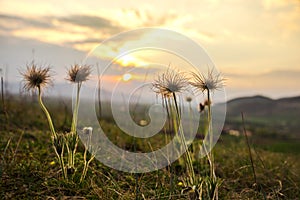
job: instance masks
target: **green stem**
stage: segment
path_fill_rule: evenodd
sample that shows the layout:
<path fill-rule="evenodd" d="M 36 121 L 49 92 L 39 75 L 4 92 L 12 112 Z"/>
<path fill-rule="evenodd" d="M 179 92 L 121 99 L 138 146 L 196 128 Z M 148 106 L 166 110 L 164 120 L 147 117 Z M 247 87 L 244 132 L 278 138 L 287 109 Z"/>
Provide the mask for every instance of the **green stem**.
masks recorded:
<path fill-rule="evenodd" d="M 80 82 L 77 84 L 77 88 L 76 101 L 73 113 L 73 116 L 71 128 L 71 132 L 76 133 L 77 121 L 78 111 L 79 105 L 79 101 L 80 91 L 81 85 L 82 83 Z"/>
<path fill-rule="evenodd" d="M 69 149 L 68 156 L 68 167 L 73 167 L 73 151 Z"/>
<path fill-rule="evenodd" d="M 59 158 L 60 163 L 63 175 L 64 179 L 67 179 L 67 175 L 65 171 L 65 168 L 63 159 L 63 155 L 60 155 Z"/>
<path fill-rule="evenodd" d="M 60 156 L 57 151 L 55 146 L 53 144 L 53 147 L 54 149 L 60 164 L 60 166 L 62 171 L 63 177 L 66 181 L 67 177 L 67 175 L 65 169 L 63 158 L 63 149 Z"/>
<path fill-rule="evenodd" d="M 169 130 L 172 131 L 176 129 L 176 123 L 173 121 L 176 120 L 176 115 L 174 118 L 174 106 L 173 106 L 171 101 L 169 97 L 168 99 L 166 108 L 167 107 L 168 108 L 167 113 L 168 111 L 168 116 L 169 120 L 168 118 L 169 126 Z M 177 132 L 175 132 L 176 134 L 177 137 Z"/>
<path fill-rule="evenodd" d="M 71 140 L 73 141 L 74 138 L 72 137 L 78 137 L 77 134 L 76 128 L 77 128 L 78 115 L 79 103 L 80 91 L 82 83 L 83 82 L 81 82 L 77 83 L 76 99 L 75 106 L 73 111 L 73 115 L 71 129 L 71 133 L 69 134 L 75 134 L 70 136 L 72 136 Z M 68 163 L 69 167 L 74 167 L 75 157 L 78 140 L 79 139 L 76 139 L 76 143 L 74 149 L 67 147 L 68 149 Z"/>
<path fill-rule="evenodd" d="M 193 185 L 195 180 L 195 176 L 193 167 L 192 160 L 190 153 L 187 146 L 185 138 L 182 131 L 183 131 L 182 126 L 180 114 L 177 102 L 176 94 L 173 91 L 173 97 L 175 105 L 177 116 L 178 121 L 179 125 L 178 132 L 181 134 L 179 134 L 184 147 L 184 150 L 186 157 L 187 166 L 189 175 L 191 179 L 191 184 Z"/>
<path fill-rule="evenodd" d="M 189 122 L 190 120 L 189 125 L 190 134 L 194 133 L 193 132 L 193 129 L 194 117 L 192 109 L 191 102 L 187 103 L 189 104 L 189 113 L 188 111 L 189 115 Z M 191 143 L 192 151 L 195 150 L 193 146 L 193 143 Z"/>
<path fill-rule="evenodd" d="M 71 161 L 72 167 L 75 167 L 75 159 L 76 151 L 77 145 L 72 154 L 72 160 Z"/>
<path fill-rule="evenodd" d="M 215 180 L 216 178 L 215 174 L 214 157 L 212 149 L 213 141 L 213 136 L 212 125 L 212 121 L 211 104 L 210 91 L 211 90 L 207 89 L 208 103 L 208 127 L 209 143 L 209 147 L 210 163 L 210 169 L 211 167 L 210 174 L 212 179 Z"/>
<path fill-rule="evenodd" d="M 51 117 L 49 113 L 42 100 L 42 94 L 40 86 L 38 86 L 38 97 L 39 103 L 41 107 L 47 118 L 49 124 L 50 130 L 52 134 L 53 137 L 56 138 L 56 132 L 54 127 L 53 124 Z"/>
<path fill-rule="evenodd" d="M 87 161 L 87 149 L 85 149 L 84 154 L 84 166 L 80 179 L 80 183 L 85 179 L 88 169 L 88 167 L 90 163 L 94 158 L 96 156 L 92 155 L 91 154 L 91 158 Z"/>
<path fill-rule="evenodd" d="M 67 135 L 66 136 L 65 144 L 67 145 L 65 145 L 67 149 L 67 157 L 68 155 L 67 159 L 68 163 L 67 164 L 68 168 L 70 165 L 70 155 L 71 155 L 70 151 L 71 151 L 69 147 Z"/>
<path fill-rule="evenodd" d="M 171 131 L 171 118 L 169 110 L 169 105 L 167 99 L 163 94 L 162 96 L 162 103 L 163 105 L 166 109 L 167 113 L 168 125 L 168 129 L 164 125 L 165 139 L 165 144 L 167 145 L 169 143 L 169 139 L 167 130 Z M 170 176 L 170 194 L 171 196 L 174 190 L 173 172 L 173 165 L 171 165 L 169 158 L 169 156 L 168 157 L 169 172 Z M 170 155 L 170 153 L 168 149 L 167 150 L 167 155 L 169 155 Z"/>
<path fill-rule="evenodd" d="M 84 168 L 80 179 L 80 183 L 84 180 L 87 172 L 88 167 L 87 166 L 87 162 L 84 163 Z"/>

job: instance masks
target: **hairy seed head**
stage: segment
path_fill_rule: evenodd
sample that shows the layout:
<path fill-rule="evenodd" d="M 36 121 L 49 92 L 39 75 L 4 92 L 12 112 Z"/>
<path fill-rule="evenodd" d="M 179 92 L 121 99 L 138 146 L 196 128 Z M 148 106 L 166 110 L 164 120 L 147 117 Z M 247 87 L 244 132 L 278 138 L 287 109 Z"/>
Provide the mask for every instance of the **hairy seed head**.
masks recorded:
<path fill-rule="evenodd" d="M 90 66 L 87 65 L 81 66 L 77 64 L 76 64 L 72 66 L 71 66 L 69 70 L 68 71 L 68 75 L 67 80 L 71 81 L 69 82 L 78 83 L 83 82 L 87 80 L 88 80 L 88 76 L 90 75 L 91 71 Z"/>
<path fill-rule="evenodd" d="M 210 91 L 219 89 L 219 88 L 223 87 L 224 83 L 224 78 L 222 78 L 220 74 L 214 74 L 213 71 L 209 71 L 207 75 L 207 76 L 202 75 L 204 74 L 191 72 L 192 77 L 191 78 L 193 81 L 188 82 L 197 89 L 203 92 L 207 90 L 211 90 Z"/>
<path fill-rule="evenodd" d="M 38 67 L 34 64 L 30 65 L 32 66 L 27 66 L 27 68 L 26 72 L 21 72 L 21 74 L 23 77 L 23 81 L 25 82 L 24 87 L 24 89 L 28 91 L 33 90 L 37 88 L 42 88 L 46 86 L 51 82 L 50 67 L 44 67 L 46 68 Z"/>
<path fill-rule="evenodd" d="M 188 80 L 187 82 L 185 75 L 183 73 L 172 70 L 167 70 L 167 71 L 157 76 L 157 77 L 152 84 L 153 90 L 153 91 L 166 97 L 167 97 L 173 94 L 174 93 L 182 92 L 183 90 L 187 88 L 188 84 Z"/>

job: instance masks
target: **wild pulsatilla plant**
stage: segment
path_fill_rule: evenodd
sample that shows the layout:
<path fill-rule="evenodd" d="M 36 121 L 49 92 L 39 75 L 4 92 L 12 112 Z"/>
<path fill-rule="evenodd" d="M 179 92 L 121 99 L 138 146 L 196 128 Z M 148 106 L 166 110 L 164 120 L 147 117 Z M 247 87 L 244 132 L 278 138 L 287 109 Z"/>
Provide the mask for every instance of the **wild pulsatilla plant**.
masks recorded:
<path fill-rule="evenodd" d="M 179 108 L 179 104 L 178 100 L 177 95 L 187 89 L 189 84 L 184 73 L 173 70 L 168 69 L 167 71 L 157 76 L 157 77 L 152 84 L 153 90 L 156 93 L 162 96 L 165 105 L 168 113 L 168 119 L 170 123 L 172 122 L 174 132 L 176 137 L 178 137 L 183 147 L 183 151 L 185 152 L 184 158 L 185 164 L 187 168 L 187 173 L 190 185 L 193 185 L 195 180 L 195 176 L 191 157 L 183 131 L 181 119 L 181 113 Z"/>
<path fill-rule="evenodd" d="M 71 131 L 67 134 L 66 135 L 66 140 L 68 156 L 68 168 L 73 169 L 75 168 L 75 156 L 79 138 L 78 139 L 77 129 L 76 131 L 77 123 L 78 112 L 79 106 L 80 90 L 83 82 L 87 81 L 89 76 L 91 72 L 91 67 L 86 65 L 82 66 L 76 64 L 72 66 L 71 66 L 68 71 L 68 75 L 67 80 L 77 85 L 76 98 L 75 107 L 74 105 L 73 114 L 71 127 Z"/>
<path fill-rule="evenodd" d="M 64 178 L 67 179 L 68 170 L 66 170 L 64 163 L 64 149 L 66 146 L 67 150 L 68 169 L 75 169 L 74 163 L 76 151 L 79 139 L 76 129 L 77 125 L 77 120 L 79 104 L 80 90 L 83 82 L 87 81 L 92 69 L 88 66 L 80 66 L 76 64 L 71 67 L 68 71 L 68 75 L 67 80 L 77 85 L 77 91 L 76 100 L 73 112 L 72 122 L 71 127 L 71 131 L 66 134 L 58 134 L 55 130 L 51 117 L 46 107 L 43 102 L 42 98 L 42 94 L 43 88 L 47 86 L 52 83 L 51 79 L 50 68 L 48 67 L 37 67 L 33 62 L 32 65 L 28 66 L 26 72 L 21 72 L 25 83 L 23 88 L 28 91 L 32 90 L 34 91 L 38 90 L 38 97 L 39 103 L 47 118 L 49 125 L 51 133 L 52 142 L 54 149 L 59 161 Z M 84 170 L 85 172 L 88 165 L 92 159 L 87 160 L 85 159 L 86 164 Z M 86 172 L 82 173 L 86 175 Z M 87 154 L 85 151 L 85 155 Z M 83 178 L 86 176 L 84 175 Z"/>
<path fill-rule="evenodd" d="M 207 115 L 207 119 L 208 127 L 207 134 L 209 138 L 209 147 L 210 151 L 207 155 L 208 160 L 210 165 L 210 179 L 207 179 L 206 184 L 208 189 L 209 188 L 210 188 L 209 193 L 209 198 L 212 199 L 216 199 L 218 198 L 217 193 L 218 186 L 220 181 L 218 181 L 216 176 L 215 171 L 214 157 L 212 149 L 213 139 L 212 120 L 211 103 L 211 93 L 215 90 L 217 90 L 224 86 L 224 80 L 219 73 L 214 73 L 213 70 L 208 70 L 208 74 L 206 76 L 200 73 L 191 72 L 191 77 L 192 81 L 188 82 L 197 90 L 198 90 L 203 93 L 206 93 L 207 97 L 207 99 L 204 104 L 200 104 L 200 112 L 207 106 L 208 110 Z M 204 149 L 206 149 L 205 145 L 204 144 Z"/>
<path fill-rule="evenodd" d="M 58 135 L 53 139 L 53 144 L 55 152 L 59 159 L 60 164 L 63 175 L 64 178 L 67 179 L 67 174 L 64 164 L 64 158 L 63 160 L 64 154 L 65 139 L 65 135 L 61 133 L 60 134 L 56 134 Z"/>
<path fill-rule="evenodd" d="M 42 92 L 44 88 L 50 84 L 51 84 L 52 80 L 51 81 L 50 67 L 38 67 L 32 62 L 31 66 L 27 66 L 27 70 L 24 72 L 20 72 L 23 77 L 24 85 L 24 89 L 27 91 L 37 91 L 38 93 L 38 101 L 41 107 L 47 118 L 49 125 L 51 133 L 52 144 L 59 161 L 63 175 L 64 178 L 66 178 L 66 174 L 65 171 L 63 158 L 64 140 L 64 136 L 61 134 L 57 134 L 54 127 L 51 116 L 43 102 L 42 97 Z"/>
<path fill-rule="evenodd" d="M 84 159 L 84 167 L 80 178 L 80 182 L 82 182 L 84 180 L 88 170 L 88 167 L 90 163 L 95 157 L 95 156 L 99 149 L 97 146 L 92 144 L 92 140 L 93 128 L 91 127 L 84 127 L 82 137 L 84 141 L 85 139 L 85 144 Z"/>
<path fill-rule="evenodd" d="M 50 72 L 50 67 L 44 67 L 46 68 L 37 67 L 33 62 L 31 66 L 27 66 L 27 71 L 25 72 L 20 72 L 23 77 L 24 85 L 24 89 L 27 91 L 38 91 L 38 97 L 39 103 L 46 116 L 48 120 L 49 126 L 53 137 L 56 137 L 56 133 L 53 125 L 51 117 L 49 113 L 42 100 L 42 89 L 52 83 Z"/>

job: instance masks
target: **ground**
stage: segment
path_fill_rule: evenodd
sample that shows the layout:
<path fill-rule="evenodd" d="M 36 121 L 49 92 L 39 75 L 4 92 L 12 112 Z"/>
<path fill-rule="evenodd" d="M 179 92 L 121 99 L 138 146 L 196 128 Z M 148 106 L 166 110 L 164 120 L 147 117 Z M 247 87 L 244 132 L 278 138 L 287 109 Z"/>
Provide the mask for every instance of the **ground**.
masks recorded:
<path fill-rule="evenodd" d="M 77 170 L 74 175 L 65 181 L 62 177 L 59 164 L 51 144 L 50 135 L 45 117 L 34 98 L 28 96 L 21 98 L 17 96 L 8 96 L 5 111 L 1 106 L 0 149 L 1 154 L 0 167 L 0 174 L 1 178 L 0 187 L 0 199 L 187 199 L 188 193 L 181 194 L 183 187 L 180 182 L 185 178 L 184 168 L 178 160 L 169 167 L 149 173 L 139 174 L 124 173 L 107 167 L 97 160 L 91 162 L 87 176 L 83 182 L 79 184 L 79 178 L 83 165 L 83 146 L 80 142 L 76 156 Z M 300 161 L 299 142 L 288 138 L 272 137 L 268 134 L 264 135 L 261 129 L 259 134 L 255 134 L 256 129 L 252 129 L 252 134 L 249 138 L 256 178 L 253 171 L 245 138 L 243 135 L 237 136 L 222 134 L 214 150 L 216 166 L 216 173 L 222 182 L 218 191 L 219 199 L 298 199 L 300 195 Z M 53 99 L 47 102 L 56 126 L 61 132 L 68 131 L 71 119 L 71 111 L 61 103 L 54 103 Z M 207 172 L 209 167 L 205 160 L 196 158 L 193 164 L 198 177 L 204 176 Z M 118 134 L 119 130 L 115 128 L 109 120 L 102 120 L 101 123 L 108 135 Z M 133 141 L 120 136 L 116 142 L 120 146 L 130 149 Z"/>

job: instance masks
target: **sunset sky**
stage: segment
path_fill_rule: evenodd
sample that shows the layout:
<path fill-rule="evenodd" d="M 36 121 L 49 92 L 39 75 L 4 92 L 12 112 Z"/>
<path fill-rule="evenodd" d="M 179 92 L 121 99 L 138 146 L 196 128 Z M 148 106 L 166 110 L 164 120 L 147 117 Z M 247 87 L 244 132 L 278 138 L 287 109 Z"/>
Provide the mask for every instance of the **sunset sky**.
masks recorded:
<path fill-rule="evenodd" d="M 226 79 L 226 92 L 229 99 L 241 96 L 247 96 L 259 94 L 275 98 L 300 95 L 300 0 L 202 0 L 176 1 L 166 0 L 140 1 L 136 0 L 120 1 L 113 0 L 109 1 L 66 1 L 50 0 L 46 1 L 30 0 L 25 1 L 7 0 L 0 0 L 0 66 L 7 75 L 7 79 L 16 87 L 21 79 L 18 70 L 25 67 L 34 58 L 37 63 L 53 66 L 58 84 L 64 82 L 66 68 L 75 63 L 82 62 L 88 53 L 102 41 L 122 32 L 145 27 L 160 27 L 176 31 L 190 38 L 200 44 L 207 52 L 216 66 Z M 128 56 L 120 65 L 126 65 L 133 63 L 143 64 L 143 59 Z M 127 75 L 127 79 L 134 78 Z"/>

